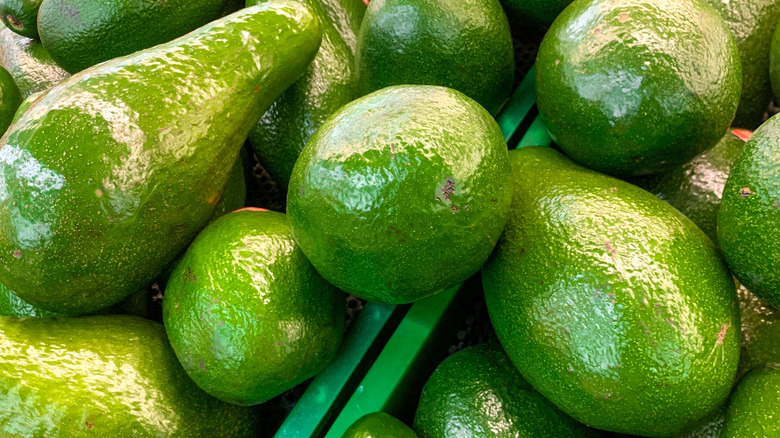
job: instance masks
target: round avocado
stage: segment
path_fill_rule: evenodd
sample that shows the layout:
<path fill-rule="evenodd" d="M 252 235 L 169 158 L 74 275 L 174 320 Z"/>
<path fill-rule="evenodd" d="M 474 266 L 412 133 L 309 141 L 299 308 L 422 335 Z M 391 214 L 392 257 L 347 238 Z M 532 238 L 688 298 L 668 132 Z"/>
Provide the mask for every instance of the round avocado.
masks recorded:
<path fill-rule="evenodd" d="M 742 71 L 735 41 L 720 15 L 703 0 L 575 0 L 555 21 L 543 39 L 536 62 L 537 105 L 542 118 L 556 144 L 574 160 L 590 168 L 612 175 L 629 176 L 656 173 L 684 163 L 715 144 L 723 137 L 735 115 L 742 88 Z"/>
<path fill-rule="evenodd" d="M 24 99 L 35 93 L 44 91 L 70 77 L 69 73 L 56 64 L 47 50 L 39 41 L 19 35 L 6 28 L 1 28 L 0 33 L 0 63 L 12 76 Z"/>
<path fill-rule="evenodd" d="M 510 17 L 517 17 L 520 19 L 530 20 L 547 25 L 551 24 L 555 19 L 573 0 L 501 0 L 502 5 Z"/>
<path fill-rule="evenodd" d="M 21 93 L 13 78 L 6 69 L 0 66 L 0 137 L 6 131 L 11 124 L 17 111 L 23 100 Z"/>
<path fill-rule="evenodd" d="M 498 338 L 513 363 L 534 388 L 568 414 L 592 428 L 651 437 L 665 437 L 705 417 L 725 401 L 732 386 L 739 358 L 740 319 L 734 281 L 711 240 L 683 214 L 643 189 L 580 166 L 550 148 L 526 147 L 509 153 L 513 168 L 514 197 L 509 219 L 499 244 L 481 272 L 487 308 Z"/>
<path fill-rule="evenodd" d="M 294 242 L 286 216 L 282 213 L 245 209 L 225 215 L 208 226 L 200 233 L 176 266 L 168 282 L 163 303 L 163 320 L 172 346 L 188 375 L 205 391 L 221 400 L 240 405 L 253 405 L 265 402 L 320 372 L 333 359 L 343 336 L 345 316 L 343 295 L 317 273 Z"/>
<path fill-rule="evenodd" d="M 368 414 L 360 418 L 347 429 L 341 438 L 418 438 L 417 434 L 402 422 L 396 418 L 384 412 L 377 412 Z"/>
<path fill-rule="evenodd" d="M 780 312 L 765 301 L 755 296 L 744 285 L 739 285 L 737 290 L 741 312 L 742 328 L 742 342 L 738 376 L 741 376 L 755 367 L 769 363 L 780 363 Z"/>
<path fill-rule="evenodd" d="M 770 364 L 753 370 L 743 377 L 732 394 L 728 407 L 725 424 L 720 438 L 759 438 L 780 436 L 780 422 L 777 421 L 780 416 L 780 364 Z"/>
<path fill-rule="evenodd" d="M 18 34 L 30 38 L 37 39 L 39 38 L 37 26 L 37 16 L 42 0 L 0 0 L 0 19 L 9 29 Z"/>
<path fill-rule="evenodd" d="M 375 0 L 370 2 L 360 29 L 357 45 L 358 86 L 362 95 L 390 86 L 405 84 L 440 85 L 458 90 L 475 100 L 493 114 L 497 113 L 511 91 L 514 79 L 514 55 L 510 30 L 507 18 L 498 0 Z"/>
<path fill-rule="evenodd" d="M 520 374 L 499 346 L 481 345 L 462 350 L 445 359 L 432 374 L 423 388 L 413 426 L 421 438 L 458 438 L 479 437 L 514 438 L 518 437 L 551 438 L 567 437 L 572 438 L 599 436 L 597 432 L 581 424 L 562 412 L 535 390 Z"/>
<path fill-rule="evenodd" d="M 757 129 L 743 148 L 733 167 L 724 189 L 722 201 L 717 220 L 718 239 L 724 256 L 735 277 L 753 293 L 776 307 L 780 307 L 780 226 L 780 132 L 780 117 L 774 116 Z"/>
<path fill-rule="evenodd" d="M 369 301 L 398 304 L 412 302 L 440 292 L 463 281 L 475 273 L 489 256 L 503 229 L 511 200 L 510 171 L 506 143 L 496 122 L 479 104 L 458 91 L 438 86 L 409 85 L 389 87 L 351 102 L 329 118 L 307 144 L 294 168 L 288 192 L 287 210 L 295 239 L 317 270 L 330 282 L 344 291 Z"/>

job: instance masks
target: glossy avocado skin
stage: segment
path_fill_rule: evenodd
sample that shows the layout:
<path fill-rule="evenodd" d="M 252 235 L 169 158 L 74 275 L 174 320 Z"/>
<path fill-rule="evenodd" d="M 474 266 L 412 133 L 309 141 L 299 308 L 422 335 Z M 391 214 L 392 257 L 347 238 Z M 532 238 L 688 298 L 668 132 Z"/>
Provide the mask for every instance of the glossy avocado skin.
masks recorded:
<path fill-rule="evenodd" d="M 717 12 L 702 0 L 661 0 L 650 2 L 643 0 L 575 0 L 556 20 L 542 40 L 536 64 L 537 104 L 541 115 L 554 140 L 567 155 L 585 166 L 611 175 L 628 176 L 656 173 L 684 163 L 719 141 L 726 132 L 735 114 L 742 88 L 740 60 L 734 38 Z"/>
<path fill-rule="evenodd" d="M 294 241 L 286 216 L 279 212 L 243 210 L 228 214 L 211 224 L 200 233 L 175 268 L 168 282 L 163 307 L 164 323 L 173 348 L 189 376 L 204 390 L 217 398 L 239 405 L 255 405 L 270 399 L 317 374 L 333 359 L 343 336 L 345 316 L 344 295 L 324 280 L 314 269 Z"/>
<path fill-rule="evenodd" d="M 69 73 L 56 64 L 47 50 L 39 41 L 19 35 L 6 28 L 1 28 L 0 33 L 0 64 L 11 74 L 20 90 L 24 99 L 35 93 L 43 91 L 57 84 L 70 77 Z"/>
<path fill-rule="evenodd" d="M 18 34 L 29 38 L 38 39 L 37 16 L 42 0 L 0 0 L 0 19 L 9 29 Z"/>
<path fill-rule="evenodd" d="M 31 318 L 0 317 L 0 350 L 3 356 L 0 383 L 0 434 L 7 437 L 62 437 L 72 438 L 92 436 L 185 437 L 253 437 L 257 423 L 253 410 L 230 405 L 208 396 L 187 377 L 169 345 L 163 326 L 156 322 L 132 316 L 111 315 L 107 316 Z"/>
<path fill-rule="evenodd" d="M 149 284 L 195 236 L 213 214 L 248 131 L 278 95 L 302 73 L 315 54 L 321 37 L 318 20 L 308 8 L 296 2 L 277 2 L 249 8 L 212 23 L 173 42 L 123 58 L 105 62 L 54 87 L 20 116 L 11 132 L 0 141 L 0 180 L 5 181 L 0 196 L 0 281 L 36 307 L 65 314 L 87 313 L 114 303 Z M 180 92 L 184 86 L 190 95 L 186 100 L 165 97 Z M 247 32 L 255 37 L 247 40 L 242 36 Z"/>
<path fill-rule="evenodd" d="M 0 284 L 0 315 L 4 316 L 21 317 L 43 317 L 56 315 L 56 313 L 40 309 L 37 308 L 22 300 L 4 285 Z"/>
<path fill-rule="evenodd" d="M 497 124 L 487 111 L 461 93 L 444 87 L 410 85 L 390 87 L 353 101 L 328 119 L 305 147 L 294 169 L 288 192 L 287 210 L 295 239 L 323 277 L 342 290 L 367 300 L 388 303 L 409 303 L 442 291 L 463 281 L 476 272 L 488 257 L 503 228 L 511 199 L 510 172 L 506 144 Z"/>
<path fill-rule="evenodd" d="M 360 418 L 347 429 L 341 438 L 419 438 L 416 433 L 402 422 L 389 414 L 382 412 L 377 412 L 368 414 Z"/>
<path fill-rule="evenodd" d="M 508 21 L 498 0 L 375 0 L 370 2 L 358 36 L 357 61 L 359 91 L 364 95 L 388 86 L 406 84 L 438 85 L 456 89 L 475 100 L 493 114 L 497 113 L 511 91 L 514 78 L 514 55 Z"/>
<path fill-rule="evenodd" d="M 171 41 L 219 17 L 226 0 L 169 0 L 161 1 L 113 0 L 47 0 L 42 3 L 38 12 L 38 27 L 40 39 L 57 63 L 70 73 L 75 73 L 102 62 Z"/>
<path fill-rule="evenodd" d="M 244 207 L 246 203 L 247 188 L 245 174 L 245 154 L 242 150 L 230 173 L 224 194 L 216 205 L 213 215 L 209 222 L 210 223 L 224 215 Z"/>
<path fill-rule="evenodd" d="M 755 367 L 769 363 L 780 363 L 780 312 L 765 301 L 757 297 L 741 284 L 737 291 L 741 311 L 742 329 L 742 344 L 738 376 L 741 376 Z"/>
<path fill-rule="evenodd" d="M 725 187 L 721 207 L 718 213 L 718 236 L 723 254 L 734 276 L 753 293 L 776 307 L 780 307 L 780 226 L 780 147 L 780 118 L 774 116 L 756 130 L 736 160 Z"/>
<path fill-rule="evenodd" d="M 155 319 L 154 302 L 150 289 L 145 289 L 135 293 L 118 303 L 96 311 L 92 315 L 132 315 L 151 319 Z M 0 315 L 4 316 L 19 317 L 35 317 L 62 316 L 55 313 L 37 308 L 24 301 L 6 287 L 0 284 Z"/>
<path fill-rule="evenodd" d="M 303 76 L 277 99 L 252 130 L 248 139 L 264 168 L 277 183 L 287 186 L 296 160 L 306 143 L 327 118 L 342 106 L 358 97 L 355 57 L 356 36 L 360 26 L 359 18 L 366 8 L 364 3 L 350 0 L 301 0 L 319 15 L 323 28 L 323 40 L 317 55 Z M 265 0 L 248 0 L 247 5 L 260 3 Z"/>
<path fill-rule="evenodd" d="M 459 351 L 446 359 L 439 365 L 424 386 L 415 417 L 414 427 L 421 438 L 463 438 L 476 437 L 521 438 L 598 437 L 598 432 L 578 423 L 562 412 L 540 394 L 523 378 L 499 346 L 480 345 Z"/>
<path fill-rule="evenodd" d="M 565 412 L 589 426 L 615 432 L 655 437 L 666 436 L 706 416 L 727 398 L 738 364 L 740 320 L 733 279 L 710 239 L 677 210 L 638 187 L 581 167 L 552 149 L 530 147 L 511 152 L 515 194 L 504 235 L 482 272 L 487 308 L 499 340 L 520 372 L 536 389 Z"/>
<path fill-rule="evenodd" d="M 0 66 L 0 133 L 5 133 L 14 118 L 17 111 L 23 100 L 19 89 L 15 83 L 13 78 L 6 69 Z"/>
<path fill-rule="evenodd" d="M 737 1 L 707 0 L 721 15 L 735 38 L 741 61 L 743 77 L 742 95 L 732 126 L 750 129 L 755 129 L 761 124 L 772 96 L 769 73 L 770 47 L 774 31 L 780 19 L 780 0 L 745 0 Z"/>
<path fill-rule="evenodd" d="M 555 19 L 573 0 L 501 0 L 502 5 L 510 17 L 517 17 L 521 19 L 531 20 L 540 23 L 550 25 Z"/>
<path fill-rule="evenodd" d="M 769 364 L 751 371 L 742 378 L 731 396 L 726 416 L 726 421 L 720 438 L 759 438 L 780 436 L 780 423 L 776 420 L 780 414 L 780 369 L 777 364 Z"/>

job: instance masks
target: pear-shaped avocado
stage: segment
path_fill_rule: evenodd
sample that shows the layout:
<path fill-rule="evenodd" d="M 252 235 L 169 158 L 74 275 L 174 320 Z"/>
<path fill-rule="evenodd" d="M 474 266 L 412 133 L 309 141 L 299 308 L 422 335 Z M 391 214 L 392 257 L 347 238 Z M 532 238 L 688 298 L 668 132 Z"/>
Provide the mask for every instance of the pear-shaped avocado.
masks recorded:
<path fill-rule="evenodd" d="M 591 427 L 616 432 L 663 438 L 703 418 L 724 402 L 732 386 L 739 358 L 740 317 L 733 279 L 711 240 L 686 216 L 643 189 L 577 165 L 553 149 L 532 147 L 510 152 L 515 190 L 509 221 L 491 259 L 484 266 L 482 276 L 488 312 L 502 346 L 524 377 L 541 393 L 569 415 Z"/>
<path fill-rule="evenodd" d="M 38 39 L 37 17 L 40 6 L 43 0 L 0 0 L 0 19 L 9 29 L 18 34 L 29 38 Z"/>
<path fill-rule="evenodd" d="M 418 438 L 417 434 L 402 422 L 396 418 L 384 412 L 377 412 L 368 414 L 360 418 L 347 429 L 341 438 Z"/>
<path fill-rule="evenodd" d="M 777 421 L 780 416 L 780 364 L 770 364 L 752 370 L 741 379 L 730 399 L 724 427 L 719 438 L 759 438 L 780 436 L 780 422 Z"/>
<path fill-rule="evenodd" d="M 208 221 L 225 189 L 232 168 L 248 132 L 276 97 L 302 74 L 316 52 L 321 37 L 318 19 L 311 10 L 297 2 L 279 1 L 245 9 L 210 24 L 175 41 L 95 66 L 52 88 L 22 114 L 0 144 L 0 262 L 0 280 L 23 299 L 39 308 L 66 314 L 88 313 L 116 302 L 151 283 Z"/>
<path fill-rule="evenodd" d="M 7 69 L 19 88 L 23 98 L 27 98 L 32 94 L 43 91 L 57 84 L 70 77 L 69 73 L 56 64 L 47 50 L 39 41 L 16 34 L 9 29 L 3 27 L 0 31 L 0 65 Z"/>

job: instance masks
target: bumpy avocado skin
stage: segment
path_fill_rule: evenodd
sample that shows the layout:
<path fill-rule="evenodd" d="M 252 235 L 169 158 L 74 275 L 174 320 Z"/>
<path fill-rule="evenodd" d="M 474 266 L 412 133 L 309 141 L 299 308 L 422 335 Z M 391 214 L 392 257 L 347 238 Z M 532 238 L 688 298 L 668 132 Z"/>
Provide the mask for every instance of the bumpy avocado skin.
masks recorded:
<path fill-rule="evenodd" d="M 42 0 L 0 0 L 0 20 L 12 31 L 22 36 L 35 39 L 38 39 L 37 16 Z"/>
<path fill-rule="evenodd" d="M 329 118 L 304 149 L 294 169 L 288 193 L 287 210 L 295 239 L 317 270 L 331 283 L 343 290 L 367 300 L 388 303 L 409 303 L 442 291 L 463 281 L 476 272 L 488 257 L 503 228 L 511 199 L 510 172 L 506 144 L 495 120 L 481 106 L 458 91 L 436 86 L 407 85 L 390 87 L 354 101 Z"/>
<path fill-rule="evenodd" d="M 360 24 L 359 16 L 366 10 L 365 4 L 348 0 L 301 0 L 317 13 L 323 26 L 323 40 L 318 53 L 304 75 L 278 98 L 251 131 L 248 139 L 264 168 L 277 183 L 287 186 L 295 162 L 306 143 L 327 118 L 341 107 L 358 97 L 355 58 L 356 37 Z M 268 0 L 248 0 L 247 6 L 261 3 Z"/>
<path fill-rule="evenodd" d="M 718 213 L 718 238 L 724 256 L 735 277 L 753 293 L 776 307 L 780 307 L 780 226 L 780 133 L 780 118 L 774 116 L 757 129 L 742 150 L 734 165 L 725 187 L 721 207 Z"/>
<path fill-rule="evenodd" d="M 482 274 L 488 311 L 499 339 L 517 368 L 533 386 L 565 412 L 589 426 L 609 431 L 655 437 L 667 436 L 706 416 L 726 400 L 733 382 L 739 357 L 740 316 L 733 280 L 712 241 L 685 216 L 651 194 L 635 186 L 581 167 L 552 149 L 530 147 L 511 152 L 515 190 L 513 204 L 504 234 Z"/>
<path fill-rule="evenodd" d="M 556 20 L 542 40 L 536 64 L 536 82 L 539 111 L 554 140 L 567 155 L 585 166 L 611 175 L 628 176 L 655 173 L 682 164 L 718 142 L 726 132 L 735 115 L 742 88 L 742 70 L 734 38 L 719 14 L 703 0 L 575 0 Z"/>
<path fill-rule="evenodd" d="M 738 376 L 741 376 L 755 367 L 769 363 L 780 363 L 780 312 L 765 301 L 757 297 L 741 284 L 737 290 L 741 312 L 742 326 L 742 344 Z"/>
<path fill-rule="evenodd" d="M 46 49 L 39 41 L 19 35 L 0 25 L 0 64 L 10 73 L 25 99 L 35 93 L 43 91 L 57 84 L 70 77 L 69 73 L 56 64 Z"/>
<path fill-rule="evenodd" d="M 416 433 L 402 422 L 389 414 L 382 412 L 377 412 L 363 416 L 350 426 L 345 432 L 342 438 L 419 438 Z"/>
<path fill-rule="evenodd" d="M 252 410 L 230 405 L 211 397 L 197 387 L 186 375 L 169 344 L 162 324 L 136 317 L 113 315 L 109 316 L 26 318 L 0 317 L 0 352 L 3 358 L 0 375 L 0 430 L 4 437 L 65 437 L 69 438 L 103 436 L 174 437 L 251 437 L 256 432 L 257 422 Z"/>
<path fill-rule="evenodd" d="M 460 438 L 489 436 L 499 438 L 557 438 L 562 437 L 579 438 L 600 436 L 597 431 L 587 428 L 562 412 L 540 394 L 523 378 L 499 346 L 481 345 L 462 350 L 444 360 L 433 373 L 424 386 L 413 425 L 421 438 Z"/>
<path fill-rule="evenodd" d="M 514 55 L 508 20 L 498 0 L 378 0 L 370 2 L 359 33 L 357 55 L 358 81 L 361 94 L 367 94 L 388 86 L 406 84 L 439 85 L 458 90 L 475 100 L 493 114 L 497 112 L 511 91 L 514 78 Z"/>
<path fill-rule="evenodd" d="M 573 0 L 502 0 L 501 3 L 510 19 L 517 17 L 522 20 L 531 20 L 543 24 L 551 24 L 555 19 Z"/>
<path fill-rule="evenodd" d="M 780 424 L 777 420 L 780 415 L 780 364 L 769 364 L 751 371 L 742 378 L 731 397 L 726 415 L 726 421 L 720 438 L 759 438 L 780 436 Z"/>
<path fill-rule="evenodd" d="M 281 1 L 245 9 L 164 45 L 98 65 L 52 88 L 22 114 L 0 143 L 0 178 L 4 183 L 0 198 L 0 281 L 35 307 L 64 314 L 88 313 L 111 304 L 150 284 L 211 218 L 248 131 L 278 95 L 301 75 L 316 52 L 321 37 L 318 19 L 308 8 L 296 2 Z M 184 90 L 188 99 L 169 98 Z"/>
<path fill-rule="evenodd" d="M 223 216 L 201 232 L 178 263 L 168 282 L 163 307 L 163 318 L 172 346 L 189 376 L 204 390 L 217 398 L 239 405 L 254 405 L 267 401 L 318 373 L 333 359 L 343 336 L 345 316 L 344 295 L 320 276 L 295 243 L 286 216 L 278 212 L 243 210 Z"/>

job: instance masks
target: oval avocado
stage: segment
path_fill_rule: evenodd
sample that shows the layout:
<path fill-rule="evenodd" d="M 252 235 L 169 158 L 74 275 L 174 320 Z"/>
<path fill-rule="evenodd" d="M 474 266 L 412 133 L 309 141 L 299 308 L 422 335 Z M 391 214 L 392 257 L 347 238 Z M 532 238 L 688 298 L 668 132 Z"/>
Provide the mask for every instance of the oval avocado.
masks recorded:
<path fill-rule="evenodd" d="M 405 85 L 389 87 L 351 102 L 329 118 L 307 144 L 294 168 L 288 192 L 287 210 L 295 239 L 317 270 L 330 282 L 342 290 L 367 300 L 388 303 L 409 303 L 440 292 L 465 280 L 477 271 L 490 254 L 503 228 L 511 199 L 510 174 L 506 143 L 496 122 L 479 104 L 458 91 L 438 86 Z"/>
<path fill-rule="evenodd" d="M 762 367 L 754 369 L 745 375 L 740 381 L 731 397 L 726 415 L 726 420 L 720 438 L 759 438 L 780 436 L 780 422 L 777 421 L 780 416 L 780 364 L 769 364 Z"/>
<path fill-rule="evenodd" d="M 47 50 L 39 41 L 19 35 L 6 28 L 1 28 L 0 33 L 0 64 L 11 74 L 21 93 L 23 98 L 27 98 L 32 94 L 46 90 L 70 77 L 69 73 L 56 64 Z"/>
<path fill-rule="evenodd" d="M 196 238 L 175 268 L 168 282 L 163 303 L 163 320 L 173 348 L 187 373 L 202 389 L 221 400 L 240 405 L 253 405 L 265 402 L 320 372 L 334 357 L 343 336 L 345 317 L 344 296 L 317 273 L 293 239 L 286 216 L 281 213 L 248 209 L 227 214 L 206 227 Z"/>
<path fill-rule="evenodd" d="M 734 282 L 712 241 L 688 219 L 671 206 L 638 187 L 579 166 L 551 148 L 526 147 L 510 153 L 515 190 L 509 221 L 493 255 L 483 268 L 482 277 L 488 312 L 500 341 L 514 364 L 536 389 L 565 412 L 589 426 L 615 432 L 654 437 L 665 437 L 703 418 L 726 400 L 738 366 L 740 321 Z"/>
<path fill-rule="evenodd" d="M 37 26 L 37 16 L 42 0 L 0 0 L 0 19 L 9 29 L 18 34 L 30 38 L 37 39 L 39 38 Z"/>
<path fill-rule="evenodd" d="M 418 438 L 417 434 L 402 422 L 396 418 L 384 412 L 377 412 L 364 415 L 349 427 L 341 438 Z"/>
<path fill-rule="evenodd" d="M 0 364 L 0 394 L 0 435 L 11 437 L 49 437 L 53 438 L 104 437 L 253 437 L 257 431 L 258 422 L 253 410 L 224 403 L 203 392 L 187 377 L 169 344 L 163 326 L 156 322 L 132 316 L 111 315 L 107 316 L 30 318 L 0 317 L 0 344 L 3 360 Z"/>
<path fill-rule="evenodd" d="M 537 103 L 540 114 L 556 144 L 572 159 L 590 168 L 613 175 L 628 176 L 656 173 L 684 163 L 715 144 L 723 137 L 735 115 L 742 88 L 742 70 L 734 38 L 719 14 L 703 0 L 575 0 L 554 22 L 541 43 L 536 64 Z"/>
<path fill-rule="evenodd" d="M 514 79 L 514 55 L 509 24 L 498 0 L 376 0 L 370 2 L 360 29 L 357 46 L 358 85 L 362 95 L 390 86 L 405 84 L 438 85 L 458 90 L 475 100 L 493 114 L 497 113 L 511 91 Z"/>
<path fill-rule="evenodd" d="M 512 18 L 516 17 L 521 20 L 532 21 L 547 25 L 552 24 L 555 19 L 573 0 L 501 0 L 502 5 L 506 11 L 508 16 Z"/>

